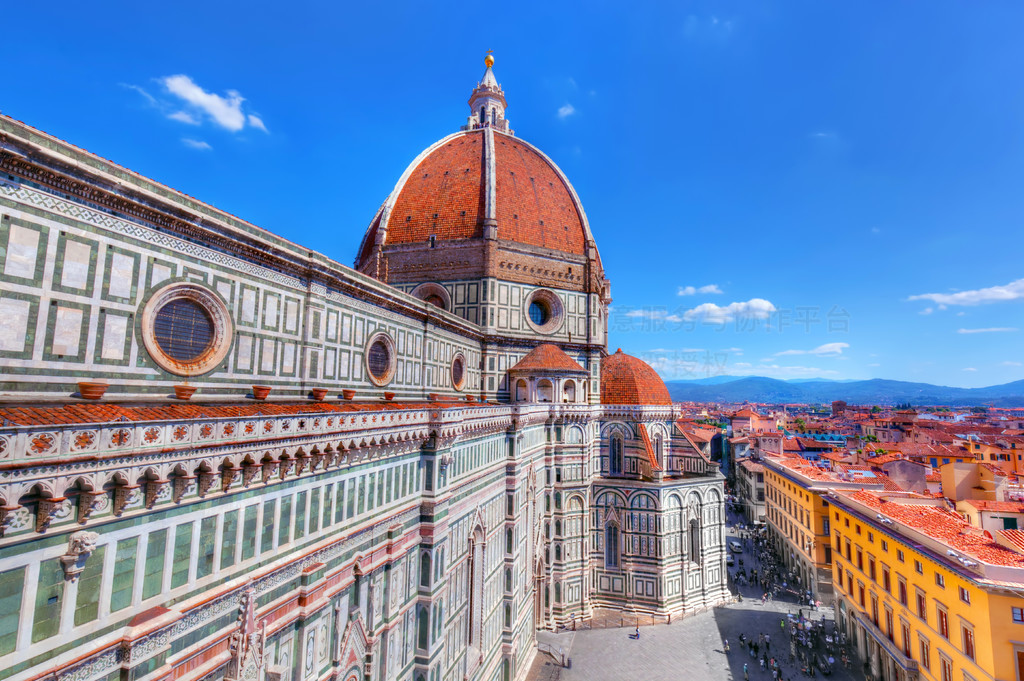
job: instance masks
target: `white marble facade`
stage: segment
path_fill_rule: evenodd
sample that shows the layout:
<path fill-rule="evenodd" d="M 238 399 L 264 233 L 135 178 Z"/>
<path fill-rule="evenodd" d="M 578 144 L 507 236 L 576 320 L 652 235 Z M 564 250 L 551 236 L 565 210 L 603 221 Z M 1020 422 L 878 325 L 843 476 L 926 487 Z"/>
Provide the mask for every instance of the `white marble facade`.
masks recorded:
<path fill-rule="evenodd" d="M 528 287 L 507 282 L 441 282 L 457 313 L 432 309 L 423 301 L 0 115 L 0 283 L 0 680 L 211 679 L 502 681 L 524 678 L 535 653 L 535 632 L 591 617 L 599 607 L 666 618 L 712 606 L 726 598 L 722 477 L 678 432 L 674 407 L 600 405 L 602 346 L 571 344 L 570 332 L 604 338 L 601 306 L 577 292 L 555 291 L 565 308 L 565 323 L 554 337 L 539 338 L 521 319 Z M 197 287 L 224 307 L 225 355 L 210 372 L 186 378 L 200 392 L 188 403 L 168 396 L 183 379 L 149 355 L 141 327 L 151 297 L 174 284 Z M 560 343 L 585 372 L 586 400 L 545 403 L 511 401 L 507 371 L 541 341 Z M 369 380 L 370 343 L 383 332 L 393 353 L 386 381 Z M 111 384 L 100 404 L 71 397 L 79 380 Z M 640 432 L 653 435 L 660 467 L 654 474 Z M 273 388 L 271 400 L 258 403 L 246 394 L 255 383 Z M 324 403 L 307 399 L 318 387 L 330 391 Z M 356 390 L 355 400 L 338 400 L 341 390 Z M 621 460 L 611 467 L 613 437 Z"/>

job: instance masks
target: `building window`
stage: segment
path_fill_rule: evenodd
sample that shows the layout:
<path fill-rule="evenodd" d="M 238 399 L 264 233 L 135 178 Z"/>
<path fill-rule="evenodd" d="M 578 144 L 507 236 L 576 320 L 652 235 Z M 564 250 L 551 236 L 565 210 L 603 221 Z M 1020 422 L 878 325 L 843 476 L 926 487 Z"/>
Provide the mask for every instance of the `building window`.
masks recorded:
<path fill-rule="evenodd" d="M 526 302 L 526 319 L 530 326 L 538 333 L 549 334 L 557 330 L 561 324 L 563 316 L 561 299 L 554 292 L 544 289 L 538 289 L 528 296 Z"/>
<path fill-rule="evenodd" d="M 617 569 L 619 564 L 619 530 L 617 526 L 613 525 L 607 525 L 605 532 L 605 566 L 609 569 Z"/>
<path fill-rule="evenodd" d="M 232 327 L 227 307 L 217 295 L 199 285 L 190 283 L 177 283 L 163 287 L 152 295 L 142 311 L 142 337 L 146 350 L 157 365 L 170 373 L 180 376 L 196 376 L 215 370 L 226 356 L 231 347 Z"/>
<path fill-rule="evenodd" d="M 370 337 L 366 345 L 365 360 L 367 375 L 374 384 L 381 386 L 388 384 L 394 376 L 397 360 L 394 341 L 386 332 L 377 332 Z"/>
<path fill-rule="evenodd" d="M 452 360 L 451 367 L 451 377 L 453 387 L 457 390 L 462 390 L 465 384 L 465 356 L 461 353 L 457 353 Z"/>
<path fill-rule="evenodd" d="M 919 638 L 920 660 L 920 665 L 926 669 L 930 670 L 930 644 L 925 638 Z"/>
<path fill-rule="evenodd" d="M 941 681 L 952 681 L 952 661 L 944 656 L 940 655 L 941 675 Z"/>
<path fill-rule="evenodd" d="M 883 565 L 882 570 L 882 584 L 884 589 L 887 593 L 891 593 L 891 584 L 890 571 L 887 566 Z"/>
<path fill-rule="evenodd" d="M 622 439 L 620 435 L 616 434 L 611 437 L 610 444 L 610 463 L 609 470 L 611 475 L 617 475 L 622 473 Z"/>
<path fill-rule="evenodd" d="M 927 619 L 926 598 L 924 592 L 917 591 L 916 595 L 917 607 L 917 613 L 919 617 L 927 623 Z"/>
<path fill-rule="evenodd" d="M 1013 622 L 1018 623 L 1024 624 L 1024 608 L 1018 607 L 1012 607 L 1012 616 Z"/>
<path fill-rule="evenodd" d="M 864 571 L 863 557 L 863 553 L 860 547 L 857 547 L 856 551 L 857 561 L 857 565 L 858 569 L 862 572 Z"/>
<path fill-rule="evenodd" d="M 888 550 L 888 544 L 886 540 L 881 540 L 881 547 L 883 552 L 887 552 Z"/>
<path fill-rule="evenodd" d="M 903 650 L 904 654 L 909 658 L 911 657 L 911 652 L 910 629 L 908 624 L 901 620 L 901 630 Z"/>
<path fill-rule="evenodd" d="M 949 639 L 948 617 L 948 613 L 944 607 L 938 604 L 937 609 L 937 624 L 939 633 L 944 638 Z"/>
<path fill-rule="evenodd" d="M 876 564 L 874 558 L 869 556 L 868 562 L 869 568 L 869 575 L 871 580 L 877 582 L 876 575 Z"/>
<path fill-rule="evenodd" d="M 936 571 L 935 576 L 935 582 L 939 587 L 944 588 L 945 584 L 944 583 L 944 576 Z"/>
<path fill-rule="evenodd" d="M 908 602 L 908 598 L 907 581 L 902 577 L 898 577 L 898 596 L 899 600 L 902 605 L 906 606 Z"/>
<path fill-rule="evenodd" d="M 921 562 L 915 559 L 914 563 L 915 571 L 919 574 L 923 574 L 923 566 Z"/>
<path fill-rule="evenodd" d="M 975 659 L 975 646 L 973 629 L 963 626 L 962 629 L 962 633 L 963 651 L 968 658 Z"/>

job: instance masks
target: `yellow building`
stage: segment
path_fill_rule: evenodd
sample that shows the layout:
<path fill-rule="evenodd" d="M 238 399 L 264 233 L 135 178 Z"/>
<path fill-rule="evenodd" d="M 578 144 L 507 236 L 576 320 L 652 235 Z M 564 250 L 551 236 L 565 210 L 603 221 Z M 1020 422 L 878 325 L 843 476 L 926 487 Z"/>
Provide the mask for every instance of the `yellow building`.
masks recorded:
<path fill-rule="evenodd" d="M 869 678 L 891 681 L 935 680 L 940 681 L 1024 680 L 1024 555 L 1007 541 L 1005 547 L 949 510 L 944 499 L 893 492 L 834 490 L 828 494 L 831 512 L 833 571 L 837 626 L 848 636 L 856 658 L 866 665 Z"/>
<path fill-rule="evenodd" d="M 843 477 L 799 457 L 762 457 L 765 475 L 766 518 L 769 528 L 769 536 L 780 556 L 786 569 L 796 572 L 796 587 L 805 592 L 809 589 L 816 600 L 832 603 L 832 583 L 829 502 L 823 495 L 828 489 L 842 489 L 881 488 L 881 483 L 864 478 L 860 475 Z"/>

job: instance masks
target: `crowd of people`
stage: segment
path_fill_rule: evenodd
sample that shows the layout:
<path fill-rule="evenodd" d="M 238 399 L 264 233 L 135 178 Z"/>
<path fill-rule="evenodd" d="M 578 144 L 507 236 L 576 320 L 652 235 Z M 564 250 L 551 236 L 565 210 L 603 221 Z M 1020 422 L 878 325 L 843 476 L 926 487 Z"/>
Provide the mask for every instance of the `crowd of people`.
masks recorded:
<path fill-rule="evenodd" d="M 849 669 L 850 663 L 843 638 L 835 629 L 835 623 L 817 611 L 821 604 L 815 600 L 811 591 L 803 589 L 798 575 L 793 570 L 787 570 L 768 538 L 765 528 L 745 526 L 741 515 L 733 523 L 737 540 L 742 543 L 744 551 L 729 574 L 730 585 L 742 599 L 743 586 L 759 595 L 763 605 L 778 598 L 795 605 L 794 611 L 781 612 L 778 630 L 773 638 L 772 632 L 740 633 L 738 654 L 751 657 L 751 662 L 743 661 L 744 680 L 749 680 L 752 668 L 771 675 L 772 681 L 780 681 L 798 674 L 806 676 L 830 675 L 838 663 Z M 723 648 L 730 655 L 731 648 L 727 640 Z"/>

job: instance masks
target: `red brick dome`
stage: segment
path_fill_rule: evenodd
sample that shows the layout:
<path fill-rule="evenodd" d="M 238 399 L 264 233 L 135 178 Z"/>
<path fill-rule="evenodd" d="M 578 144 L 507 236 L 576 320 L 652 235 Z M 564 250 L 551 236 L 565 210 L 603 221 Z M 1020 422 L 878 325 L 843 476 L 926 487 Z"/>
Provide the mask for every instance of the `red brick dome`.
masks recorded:
<path fill-rule="evenodd" d="M 628 355 L 618 349 L 616 353 L 605 357 L 601 365 L 601 403 L 606 404 L 631 405 L 671 405 L 671 399 L 665 383 L 653 368 L 641 359 Z"/>
<path fill-rule="evenodd" d="M 455 241 L 484 238 L 486 225 L 496 226 L 496 239 L 582 256 L 586 255 L 588 242 L 592 242 L 581 205 L 570 183 L 553 162 L 533 146 L 511 135 L 495 130 L 482 128 L 458 132 L 441 140 L 423 152 L 408 168 L 374 218 L 363 240 L 356 262 L 356 269 L 362 269 L 378 242 L 383 247 L 441 241 Z"/>

